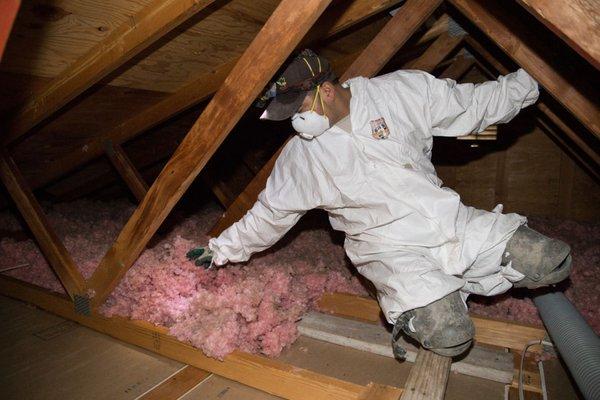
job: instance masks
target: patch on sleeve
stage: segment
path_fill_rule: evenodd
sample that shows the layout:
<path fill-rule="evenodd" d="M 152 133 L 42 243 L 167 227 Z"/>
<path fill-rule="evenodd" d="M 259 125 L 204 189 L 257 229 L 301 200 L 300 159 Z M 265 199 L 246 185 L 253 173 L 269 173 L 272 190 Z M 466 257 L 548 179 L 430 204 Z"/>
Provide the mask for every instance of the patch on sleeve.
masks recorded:
<path fill-rule="evenodd" d="M 372 137 L 379 140 L 380 139 L 387 139 L 390 133 L 389 129 L 386 123 L 384 118 L 383 117 L 378 119 L 370 121 L 370 124 L 372 132 Z"/>

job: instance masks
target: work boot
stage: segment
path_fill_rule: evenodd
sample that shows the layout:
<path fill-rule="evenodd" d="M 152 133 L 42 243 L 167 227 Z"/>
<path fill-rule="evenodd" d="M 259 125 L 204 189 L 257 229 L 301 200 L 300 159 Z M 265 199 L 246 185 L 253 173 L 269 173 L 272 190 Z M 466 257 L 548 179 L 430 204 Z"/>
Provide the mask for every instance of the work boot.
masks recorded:
<path fill-rule="evenodd" d="M 468 311 L 457 290 L 440 299 L 423 307 L 410 310 L 402 314 L 396 321 L 393 334 L 393 346 L 395 355 L 401 356 L 403 349 L 399 349 L 396 342 L 399 338 L 400 331 L 416 340 L 425 348 L 443 356 L 453 357 L 462 354 L 471 346 L 475 331 L 474 325 L 468 314 Z"/>
<path fill-rule="evenodd" d="M 523 224 L 515 232 L 507 244 L 502 261 L 504 265 L 512 261 L 511 267 L 525 275 L 523 279 L 515 283 L 514 287 L 519 288 L 523 287 L 533 289 L 557 283 L 567 278 L 570 274 L 572 259 L 570 253 L 570 247 L 565 242 L 545 236 Z"/>

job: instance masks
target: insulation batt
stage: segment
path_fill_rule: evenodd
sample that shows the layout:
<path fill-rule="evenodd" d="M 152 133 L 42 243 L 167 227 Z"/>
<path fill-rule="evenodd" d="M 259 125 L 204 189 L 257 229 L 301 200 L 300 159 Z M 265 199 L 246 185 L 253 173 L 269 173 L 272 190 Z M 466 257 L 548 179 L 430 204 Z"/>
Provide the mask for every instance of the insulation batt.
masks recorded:
<path fill-rule="evenodd" d="M 222 212 L 216 205 L 207 205 L 197 214 L 182 219 L 167 233 L 150 244 L 101 308 L 100 312 L 108 316 L 116 315 L 149 321 L 169 328 L 172 335 L 201 349 L 209 356 L 221 359 L 236 349 L 275 357 L 298 336 L 296 324 L 303 314 L 315 306 L 322 293 L 339 291 L 366 296 L 366 291 L 351 273 L 342 248 L 326 225 L 309 222 L 291 231 L 274 250 L 253 257 L 250 262 L 213 270 L 199 269 L 185 258 L 185 253 L 195 245 L 207 243 L 205 234 Z M 106 203 L 86 201 L 79 201 L 69 204 L 58 204 L 49 209 L 48 217 L 86 278 L 90 277 L 98 263 L 132 212 L 134 207 L 124 201 Z M 565 240 L 572 246 L 574 260 L 572 278 L 560 286 L 596 332 L 600 334 L 600 314 L 597 306 L 600 302 L 600 225 L 596 224 L 536 218 L 529 218 L 529 225 L 545 234 Z M 27 262 L 31 266 L 10 271 L 5 274 L 60 292 L 64 290 L 32 240 L 18 242 L 10 238 L 0 240 L 1 267 Z M 471 296 L 470 309 L 474 314 L 541 325 L 537 312 L 526 291 L 512 291 L 507 294 L 490 298 Z M 19 223 L 6 212 L 0 214 L 0 220 L 13 231 Z"/>
<path fill-rule="evenodd" d="M 314 308 L 318 300 L 324 292 L 346 292 L 366 296 L 366 291 L 348 267 L 342 247 L 336 244 L 327 230 L 311 228 L 292 231 L 275 250 L 253 258 L 249 263 L 209 270 L 198 267 L 184 257 L 187 251 L 209 240 L 202 232 L 207 232 L 222 212 L 217 206 L 209 205 L 196 215 L 182 219 L 169 232 L 150 244 L 112 293 L 99 311 L 106 316 L 116 315 L 143 320 L 167 327 L 172 335 L 201 349 L 206 355 L 220 359 L 236 349 L 275 357 L 298 337 L 297 323 L 308 310 Z M 69 204 L 58 204 L 48 210 L 48 218 L 85 277 L 88 279 L 134 209 L 128 203 L 79 201 Z M 10 238 L 0 240 L 0 255 L 3 265 L 9 266 L 27 262 L 31 266 L 6 272 L 6 274 L 59 292 L 65 292 L 34 242 L 30 240 L 18 242 Z M 15 223 L 5 213 L 1 218 L 9 224 Z"/>

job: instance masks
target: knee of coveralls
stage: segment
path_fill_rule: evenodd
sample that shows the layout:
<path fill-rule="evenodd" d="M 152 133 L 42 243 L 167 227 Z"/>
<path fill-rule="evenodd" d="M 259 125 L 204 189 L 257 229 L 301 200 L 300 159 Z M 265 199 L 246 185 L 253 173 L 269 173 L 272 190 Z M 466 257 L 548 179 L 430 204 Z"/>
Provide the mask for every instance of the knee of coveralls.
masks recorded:
<path fill-rule="evenodd" d="M 382 256 L 382 260 L 372 261 L 356 267 L 359 272 L 373 283 L 377 290 L 378 300 L 386 319 L 390 324 L 394 324 L 397 318 L 403 313 L 409 310 L 425 306 L 449 294 L 462 288 L 465 283 L 463 279 L 445 273 L 430 264 L 426 264 L 418 257 L 408 260 L 392 261 Z"/>

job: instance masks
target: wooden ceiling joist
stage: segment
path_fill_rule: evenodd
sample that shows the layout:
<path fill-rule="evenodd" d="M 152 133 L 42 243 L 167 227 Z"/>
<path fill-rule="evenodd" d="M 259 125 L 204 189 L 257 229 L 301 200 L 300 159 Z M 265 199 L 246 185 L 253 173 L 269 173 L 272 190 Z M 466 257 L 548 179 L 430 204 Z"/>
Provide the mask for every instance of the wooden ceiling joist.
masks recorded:
<path fill-rule="evenodd" d="M 582 0 L 565 2 L 560 4 L 551 1 L 543 0 L 518 0 L 526 9 L 545 25 L 565 41 L 581 55 L 589 61 L 596 69 L 600 69 L 600 42 L 598 39 L 598 32 L 600 32 L 600 10 L 598 2 L 594 0 Z"/>
<path fill-rule="evenodd" d="M 140 134 L 209 98 L 218 90 L 239 59 L 235 58 L 212 71 L 200 75 L 177 91 L 156 104 L 124 121 L 117 126 L 107 128 L 105 132 L 90 139 L 83 147 L 86 151 L 76 150 L 66 154 L 32 178 L 31 185 L 34 189 L 44 185 L 70 171 L 74 168 L 103 154 L 105 141 L 110 139 L 113 143 L 120 144 L 132 139 Z M 397 4 L 400 0 L 382 0 L 374 2 L 369 0 L 355 0 L 346 5 L 341 11 L 336 9 L 326 11 L 321 20 L 329 18 L 331 22 L 314 27 L 303 41 L 304 45 L 316 40 L 324 40 L 345 30 L 364 20 Z"/>
<path fill-rule="evenodd" d="M 0 177 L 13 200 L 37 241 L 42 252 L 53 270 L 56 274 L 66 291 L 72 297 L 84 295 L 86 285 L 84 279 L 72 258 L 52 228 L 39 204 L 10 156 L 4 152 L 0 156 Z"/>
<path fill-rule="evenodd" d="M 328 5 L 331 0 L 310 0 L 305 2 L 302 8 L 298 8 L 295 0 L 283 0 L 244 53 L 219 90 L 211 100 L 154 183 L 103 259 L 88 282 L 88 286 L 93 295 L 91 300 L 93 308 L 100 305 L 106 298 L 138 257 L 146 245 L 180 198 L 244 113 Z"/>
<path fill-rule="evenodd" d="M 586 81 L 586 77 L 579 71 L 564 67 L 555 60 L 551 63 L 546 59 L 552 55 L 541 40 L 536 40 L 537 33 L 533 31 L 501 2 L 482 2 L 474 0 L 450 0 L 448 1 L 488 36 L 505 52 L 516 62 L 525 69 L 560 103 L 564 106 L 588 128 L 591 132 L 600 138 L 600 109 L 597 103 L 597 96 L 592 95 L 588 98 L 585 91 L 596 91 L 598 88 L 590 88 L 590 82 Z"/>
<path fill-rule="evenodd" d="M 1 139 L 4 145 L 13 142 L 64 106 L 72 100 L 168 32 L 198 12 L 214 2 L 214 0 L 155 0 L 136 15 L 134 15 L 105 39 L 98 43 L 84 56 L 71 65 L 49 84 L 46 89 L 25 103 L 16 113 L 6 126 L 6 133 Z"/>
<path fill-rule="evenodd" d="M 415 0 L 408 0 L 374 39 L 371 43 L 378 42 L 386 44 L 380 45 L 368 45 L 341 77 L 342 82 L 354 76 L 373 76 L 378 73 L 402 46 L 394 43 L 405 43 L 415 32 L 420 25 L 414 24 L 406 24 L 403 13 L 413 13 L 412 18 L 420 19 L 422 23 L 440 4 L 436 1 L 422 2 Z M 216 237 L 224 230 L 243 216 L 252 206 L 257 199 L 260 192 L 265 188 L 267 180 L 274 166 L 277 157 L 283 148 L 283 145 L 257 174 L 217 222 L 209 232 L 210 236 Z M 433 57 L 440 62 L 453 51 L 455 47 L 444 49 L 434 55 L 427 51 L 422 55 L 423 61 L 416 60 L 417 64 L 430 65 Z M 434 46 L 436 42 L 446 34 L 442 33 L 430 47 Z M 371 60 L 379 60 L 376 64 Z M 430 29 L 436 29 L 435 25 Z M 446 42 L 445 38 L 440 40 Z M 424 8 L 423 5 L 430 5 Z M 417 17 L 420 13 L 421 18 Z M 362 68 L 365 68 L 364 74 Z"/>
<path fill-rule="evenodd" d="M 420 347 L 414 367 L 410 371 L 405 385 L 405 389 L 401 395 L 400 400 L 443 400 L 445 396 L 446 387 L 450 372 L 450 367 L 452 362 L 452 358 L 442 356 Z"/>
<path fill-rule="evenodd" d="M 86 316 L 75 312 L 70 301 L 66 297 L 4 275 L 0 275 L 0 293 L 35 305 L 47 311 L 123 341 L 175 360 L 238 382 L 265 392 L 290 400 L 373 400 L 363 396 L 371 387 L 338 379 L 263 356 L 237 351 L 225 357 L 223 361 L 208 357 L 199 350 L 186 343 L 181 342 L 169 334 L 166 328 L 156 326 L 148 322 L 131 320 L 117 317 L 108 318 L 96 313 Z M 401 395 L 401 389 L 395 388 L 397 394 Z"/>

